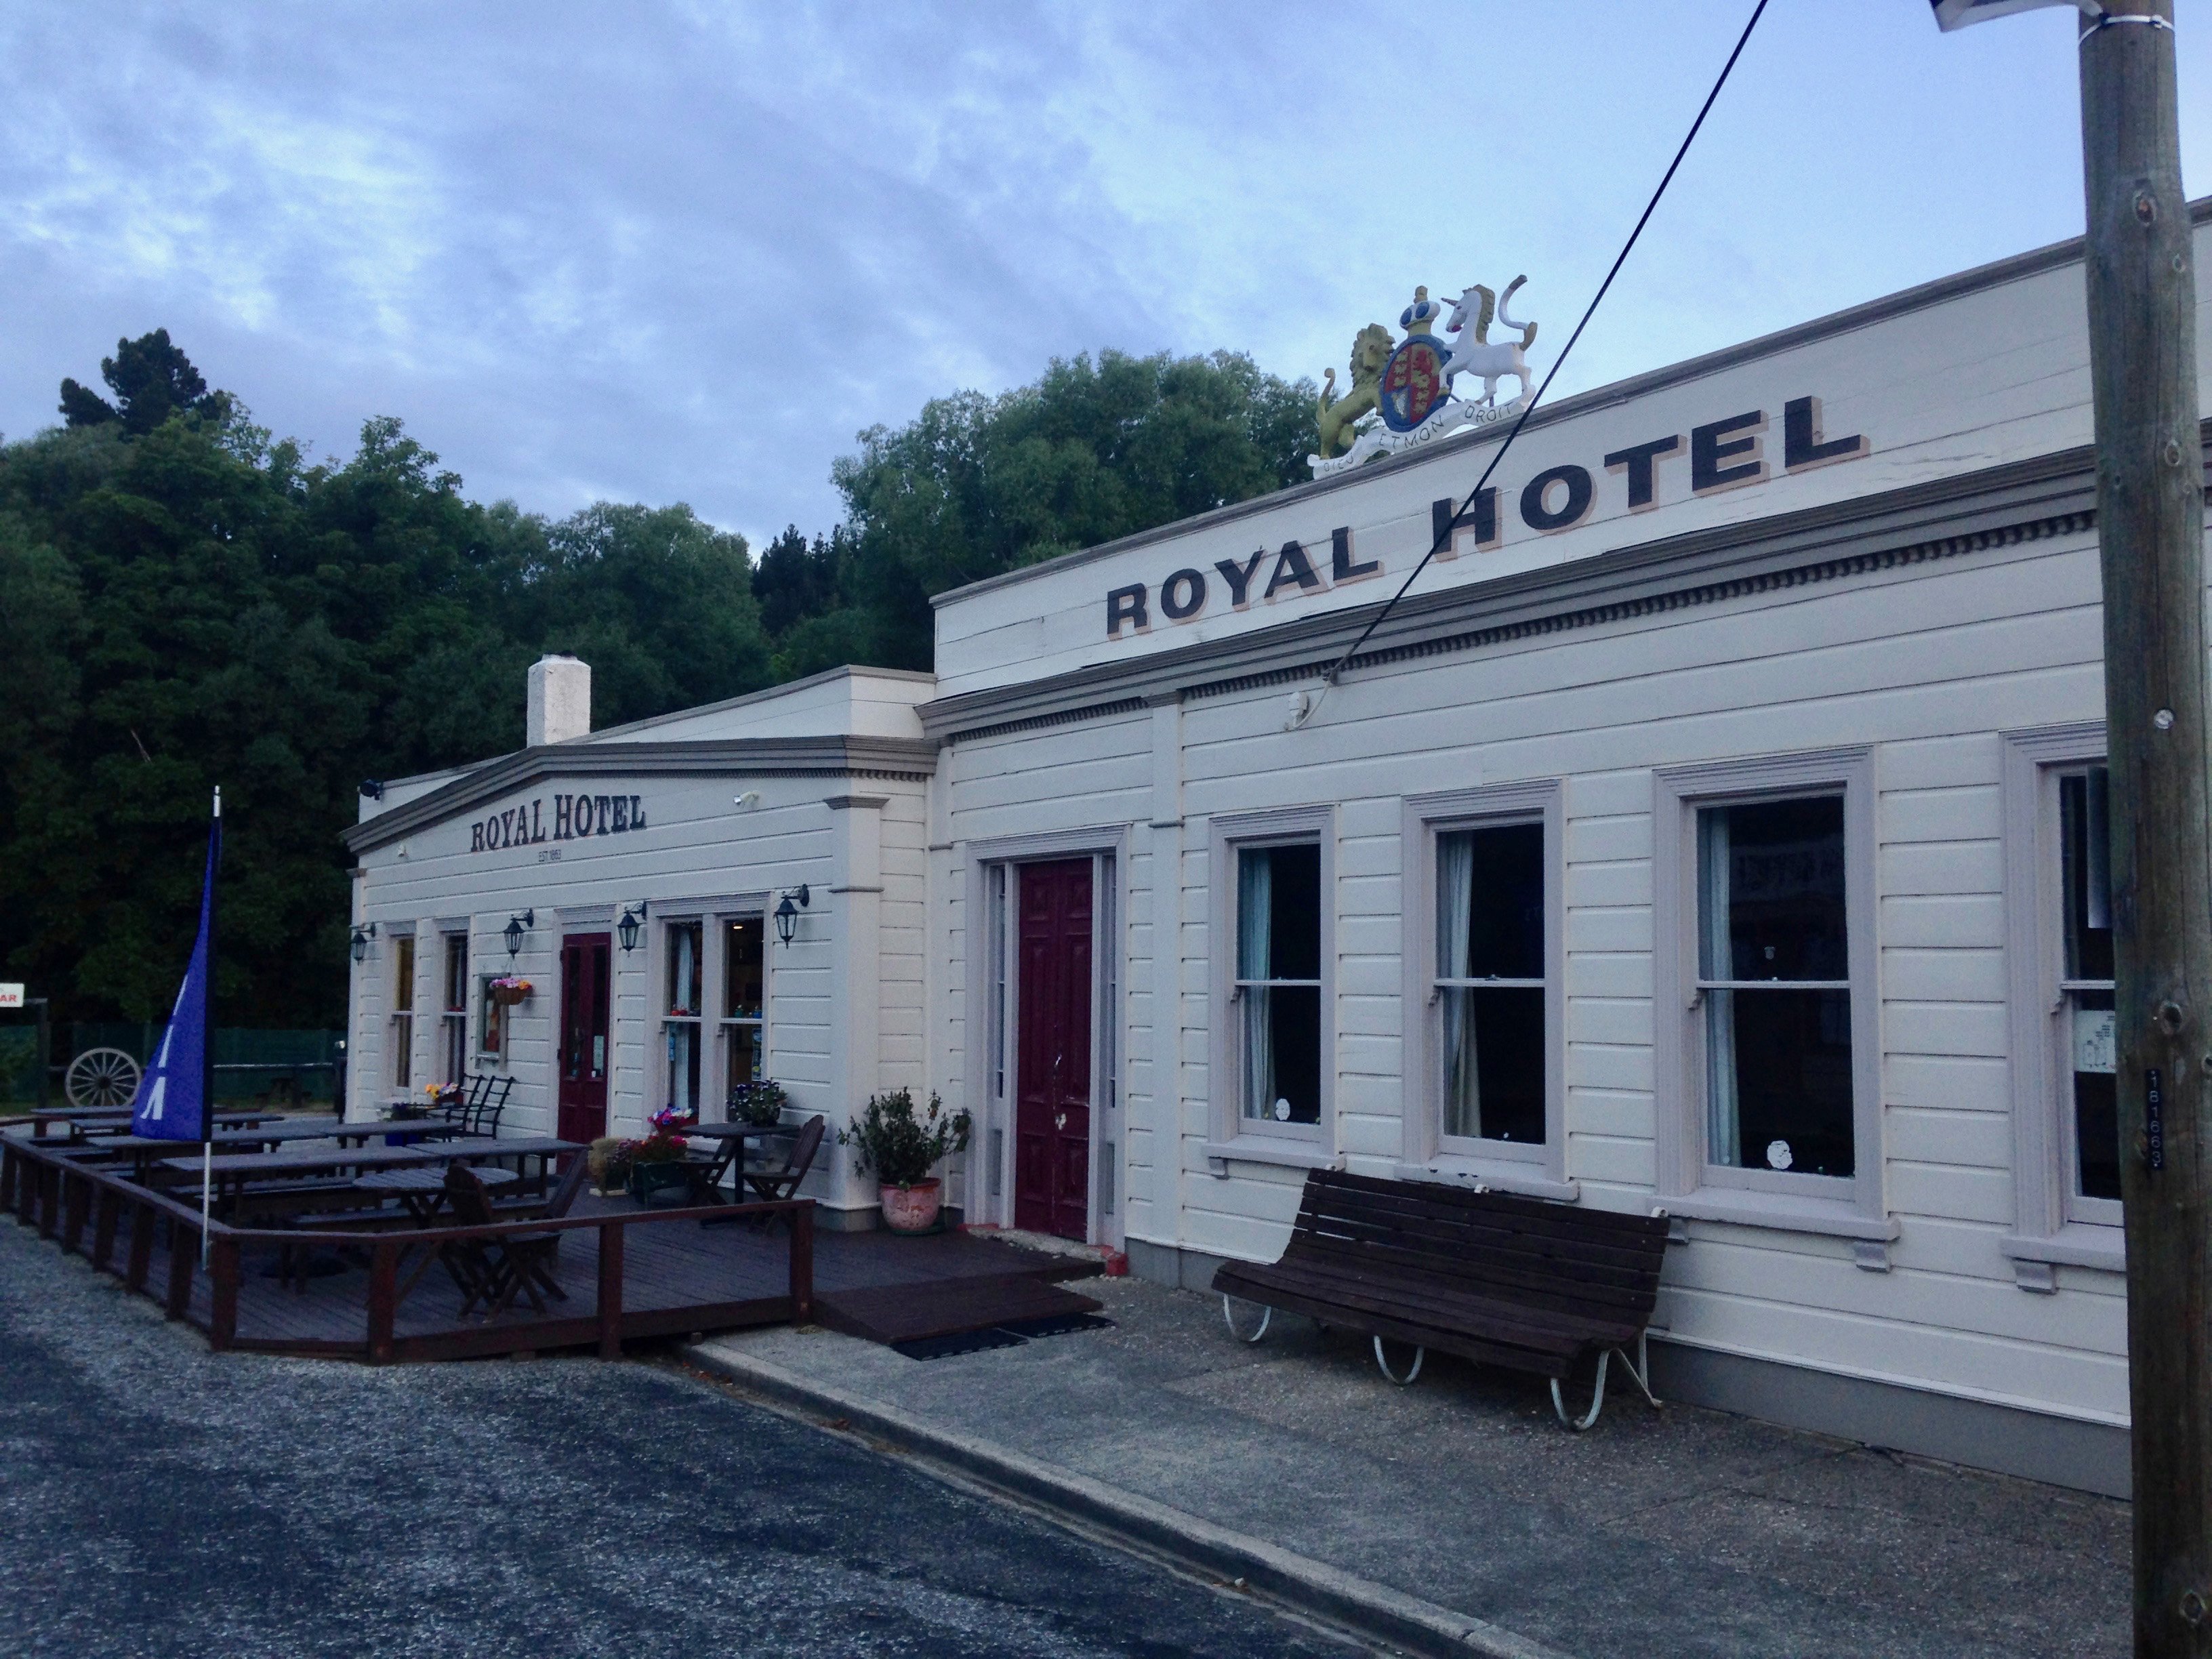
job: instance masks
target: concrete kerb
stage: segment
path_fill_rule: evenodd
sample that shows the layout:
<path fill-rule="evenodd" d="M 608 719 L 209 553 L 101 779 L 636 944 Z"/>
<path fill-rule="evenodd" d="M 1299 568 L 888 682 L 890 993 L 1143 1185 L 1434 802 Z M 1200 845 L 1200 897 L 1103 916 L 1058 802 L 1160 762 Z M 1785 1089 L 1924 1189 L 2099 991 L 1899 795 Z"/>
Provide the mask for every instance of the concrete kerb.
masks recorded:
<path fill-rule="evenodd" d="M 1194 1571 L 1254 1589 L 1296 1610 L 1414 1653 L 1495 1659 L 1574 1659 L 1571 1656 L 1482 1620 L 1351 1574 L 1156 1501 L 982 1440 L 933 1425 L 887 1405 L 816 1382 L 758 1358 L 698 1343 L 684 1348 L 689 1361 L 771 1404 L 793 1409 L 819 1426 L 825 1417 L 889 1443 L 915 1458 L 1161 1556 Z"/>

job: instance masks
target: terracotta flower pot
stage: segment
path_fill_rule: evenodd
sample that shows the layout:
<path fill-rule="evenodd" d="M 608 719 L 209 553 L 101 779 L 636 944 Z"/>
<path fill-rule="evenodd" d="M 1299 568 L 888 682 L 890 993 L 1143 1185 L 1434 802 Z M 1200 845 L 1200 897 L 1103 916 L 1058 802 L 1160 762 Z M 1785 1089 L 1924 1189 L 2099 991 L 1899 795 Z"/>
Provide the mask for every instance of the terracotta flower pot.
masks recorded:
<path fill-rule="evenodd" d="M 885 1224 L 891 1231 L 905 1233 L 927 1232 L 937 1225 L 941 1203 L 941 1182 L 935 1177 L 903 1187 L 887 1184 L 879 1187 L 879 1200 Z"/>

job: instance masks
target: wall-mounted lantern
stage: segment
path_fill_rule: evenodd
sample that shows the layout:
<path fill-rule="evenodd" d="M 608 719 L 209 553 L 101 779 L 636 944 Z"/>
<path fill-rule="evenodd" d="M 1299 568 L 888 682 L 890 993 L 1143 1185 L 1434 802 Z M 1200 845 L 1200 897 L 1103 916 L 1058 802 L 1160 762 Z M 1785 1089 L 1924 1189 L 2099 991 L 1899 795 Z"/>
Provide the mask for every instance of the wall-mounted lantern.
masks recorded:
<path fill-rule="evenodd" d="M 794 893 L 787 891 L 776 908 L 774 916 L 778 939 L 787 947 L 790 945 L 795 935 L 798 910 L 811 905 L 811 894 L 808 886 L 803 884 Z"/>
<path fill-rule="evenodd" d="M 381 781 L 373 778 L 365 778 L 358 785 L 358 793 L 362 798 L 375 800 L 382 800 L 386 792 L 386 786 Z"/>
<path fill-rule="evenodd" d="M 638 943 L 641 922 L 647 913 L 647 902 L 641 902 L 633 908 L 624 910 L 617 922 L 617 933 L 621 949 L 625 954 L 634 950 Z"/>
<path fill-rule="evenodd" d="M 518 956 L 525 933 L 534 926 L 534 908 L 527 908 L 519 915 L 512 915 L 503 931 L 504 938 L 511 957 Z"/>
<path fill-rule="evenodd" d="M 357 964 L 362 963 L 368 956 L 370 941 L 376 933 L 376 923 L 371 922 L 365 925 L 356 925 L 352 930 L 350 940 L 350 952 L 353 962 Z"/>

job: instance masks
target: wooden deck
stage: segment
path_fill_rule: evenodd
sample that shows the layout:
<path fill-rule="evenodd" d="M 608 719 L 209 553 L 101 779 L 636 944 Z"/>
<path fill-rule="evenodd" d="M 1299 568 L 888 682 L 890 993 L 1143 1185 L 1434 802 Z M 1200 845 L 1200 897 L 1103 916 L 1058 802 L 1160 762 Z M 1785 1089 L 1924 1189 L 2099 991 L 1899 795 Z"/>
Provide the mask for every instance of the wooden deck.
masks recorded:
<path fill-rule="evenodd" d="M 377 1362 L 465 1358 L 592 1346 L 611 1357 L 623 1342 L 816 1318 L 818 1297 L 855 1296 L 860 1305 L 882 1305 L 878 1292 L 911 1285 L 935 1303 L 959 1303 L 958 1281 L 1055 1280 L 1097 1271 L 1096 1265 L 957 1233 L 923 1237 L 815 1231 L 811 1203 L 746 1206 L 741 1222 L 705 1210 L 643 1211 L 625 1199 L 582 1198 L 562 1222 L 554 1276 L 567 1295 L 537 1312 L 524 1300 L 499 1316 L 460 1317 L 461 1291 L 435 1261 L 408 1288 L 431 1240 L 495 1240 L 503 1232 L 547 1231 L 545 1222 L 357 1235 L 210 1225 L 210 1271 L 199 1270 L 200 1218 L 191 1208 L 116 1176 L 0 1136 L 0 1205 L 69 1250 L 82 1254 L 207 1334 L 215 1347 Z M 286 1249 L 307 1251 L 314 1265 L 303 1283 L 278 1276 Z"/>

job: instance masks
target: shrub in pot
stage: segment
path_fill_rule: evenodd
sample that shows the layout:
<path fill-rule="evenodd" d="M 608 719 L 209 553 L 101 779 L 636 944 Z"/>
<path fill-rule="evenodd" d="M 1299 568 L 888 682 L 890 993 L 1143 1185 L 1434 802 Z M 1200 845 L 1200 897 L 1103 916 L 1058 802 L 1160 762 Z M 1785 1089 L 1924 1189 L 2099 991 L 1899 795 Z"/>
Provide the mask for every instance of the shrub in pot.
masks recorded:
<path fill-rule="evenodd" d="M 586 1156 L 588 1173 L 592 1182 L 602 1194 L 613 1194 L 627 1188 L 630 1158 L 629 1148 L 632 1143 L 620 1138 L 609 1136 L 597 1139 L 591 1142 Z"/>
<path fill-rule="evenodd" d="M 737 1084 L 732 1090 L 727 1105 L 730 1119 L 760 1127 L 771 1127 L 781 1122 L 789 1096 L 782 1085 L 772 1079 L 763 1079 Z"/>
<path fill-rule="evenodd" d="M 838 1145 L 855 1147 L 855 1172 L 876 1176 L 884 1222 L 892 1231 L 921 1232 L 935 1227 L 941 1204 L 941 1182 L 929 1172 L 947 1156 L 967 1150 L 970 1131 L 970 1116 L 964 1109 L 946 1114 L 938 1096 L 932 1094 L 927 1109 L 918 1109 L 909 1089 L 902 1088 L 891 1093 L 871 1097 L 863 1113 L 837 1134 Z"/>

